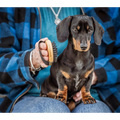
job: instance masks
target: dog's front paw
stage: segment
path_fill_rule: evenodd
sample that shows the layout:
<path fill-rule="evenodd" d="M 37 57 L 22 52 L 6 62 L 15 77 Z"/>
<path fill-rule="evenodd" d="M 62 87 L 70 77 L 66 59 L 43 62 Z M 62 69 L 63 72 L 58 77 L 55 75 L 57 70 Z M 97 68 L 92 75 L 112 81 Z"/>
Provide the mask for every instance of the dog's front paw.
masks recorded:
<path fill-rule="evenodd" d="M 84 104 L 91 104 L 96 103 L 96 100 L 92 97 L 93 96 L 87 95 L 83 97 L 82 100 Z"/>
<path fill-rule="evenodd" d="M 57 100 L 58 100 L 65 103 L 66 104 L 67 103 L 67 99 L 66 96 L 65 96 L 62 94 L 57 94 Z"/>
<path fill-rule="evenodd" d="M 82 100 L 84 104 L 91 104 L 96 103 L 96 100 L 91 96 L 90 91 L 86 91 L 86 87 L 84 85 L 81 90 L 82 96 Z"/>
<path fill-rule="evenodd" d="M 64 89 L 63 91 L 59 89 L 58 88 L 57 99 L 62 102 L 67 103 L 67 89 L 68 89 L 66 85 L 65 84 Z"/>

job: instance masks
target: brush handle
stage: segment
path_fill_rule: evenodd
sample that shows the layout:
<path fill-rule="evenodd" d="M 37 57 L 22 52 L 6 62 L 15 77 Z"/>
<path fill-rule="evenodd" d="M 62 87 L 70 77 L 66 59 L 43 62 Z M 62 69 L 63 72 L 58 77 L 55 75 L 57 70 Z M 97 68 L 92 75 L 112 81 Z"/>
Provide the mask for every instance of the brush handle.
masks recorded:
<path fill-rule="evenodd" d="M 49 57 L 49 65 L 53 65 L 52 64 L 54 60 L 54 57 L 53 48 L 52 44 L 50 40 L 46 40 L 45 42 L 47 46 L 48 53 Z"/>
<path fill-rule="evenodd" d="M 39 51 L 41 58 L 44 63 L 44 64 L 48 65 L 52 65 L 53 61 L 53 50 L 52 45 L 50 40 L 46 40 L 48 41 L 39 41 L 38 45 Z M 49 55 L 49 61 L 46 61 L 43 57 L 40 50 L 40 45 L 39 45 L 41 42 L 46 43 Z"/>

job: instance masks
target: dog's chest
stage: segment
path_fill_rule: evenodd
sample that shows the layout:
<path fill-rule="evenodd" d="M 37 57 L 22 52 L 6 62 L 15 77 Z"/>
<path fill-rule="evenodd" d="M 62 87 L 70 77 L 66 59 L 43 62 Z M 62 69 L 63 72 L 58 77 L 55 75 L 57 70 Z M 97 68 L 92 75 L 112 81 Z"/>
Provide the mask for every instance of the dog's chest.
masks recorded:
<path fill-rule="evenodd" d="M 82 85 L 84 84 L 85 80 L 84 78 L 81 78 L 80 74 L 76 73 L 78 74 L 76 74 L 72 76 L 71 77 L 70 79 L 66 79 L 66 83 L 68 87 L 68 91 L 76 91 L 76 92 L 81 89 Z"/>
<path fill-rule="evenodd" d="M 73 69 L 73 71 L 72 69 L 70 73 L 71 75 L 71 86 L 73 86 L 74 86 L 75 91 L 79 89 L 80 85 L 81 87 L 84 82 L 85 82 L 84 75 L 87 70 L 84 69 L 86 68 L 85 65 L 84 61 L 80 60 L 79 60 L 77 61 L 76 61 L 75 65 Z M 72 87 L 70 87 L 72 88 L 74 87 Z"/>
<path fill-rule="evenodd" d="M 75 74 L 79 74 L 80 75 L 81 74 L 82 75 L 85 70 L 87 63 L 88 62 L 84 63 L 86 62 L 82 60 L 77 60 L 74 64 L 74 65 L 71 70 L 71 74 L 78 76 Z M 76 78 L 78 78 L 77 76 Z"/>
<path fill-rule="evenodd" d="M 75 65 L 76 69 L 81 70 L 82 70 L 82 69 L 84 66 L 84 62 L 80 60 L 76 61 Z"/>
<path fill-rule="evenodd" d="M 73 78 L 74 86 L 75 84 L 75 89 L 78 89 L 79 83 L 80 85 L 82 78 L 81 80 L 79 74 L 76 74 Z"/>

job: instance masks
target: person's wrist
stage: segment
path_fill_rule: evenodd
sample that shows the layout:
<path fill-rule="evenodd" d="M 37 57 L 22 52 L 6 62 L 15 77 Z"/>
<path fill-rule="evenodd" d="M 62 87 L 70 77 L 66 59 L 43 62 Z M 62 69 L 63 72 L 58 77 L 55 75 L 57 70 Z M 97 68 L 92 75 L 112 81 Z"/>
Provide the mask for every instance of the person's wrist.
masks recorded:
<path fill-rule="evenodd" d="M 31 50 L 32 54 L 32 61 L 34 68 L 37 68 L 41 67 L 41 62 L 38 55 L 37 56 L 36 52 L 34 48 L 32 52 Z"/>
<path fill-rule="evenodd" d="M 34 52 L 33 54 L 34 50 L 32 50 L 30 54 L 30 70 L 35 76 L 36 71 L 40 71 L 42 69 L 40 65 L 38 67 L 38 64 L 34 64 L 38 62 L 35 62 L 34 57 L 33 58 Z"/>

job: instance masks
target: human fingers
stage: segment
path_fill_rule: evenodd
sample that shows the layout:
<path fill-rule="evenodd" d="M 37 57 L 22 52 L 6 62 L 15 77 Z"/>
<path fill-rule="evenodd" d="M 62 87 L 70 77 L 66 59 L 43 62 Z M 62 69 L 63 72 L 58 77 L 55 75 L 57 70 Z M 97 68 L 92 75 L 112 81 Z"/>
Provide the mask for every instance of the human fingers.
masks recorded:
<path fill-rule="evenodd" d="M 41 67 L 44 68 L 48 67 L 48 65 L 46 65 L 42 60 L 41 65 Z M 47 61 L 48 61 L 48 57 L 42 57 Z"/>
<path fill-rule="evenodd" d="M 96 72 L 93 72 L 92 82 L 92 86 L 93 85 L 97 83 L 97 77 L 95 73 Z"/>
<path fill-rule="evenodd" d="M 47 37 L 45 38 L 43 38 L 39 41 L 45 41 L 43 42 L 41 42 L 40 47 L 40 49 L 46 50 L 47 48 L 46 42 L 45 44 L 44 42 L 47 40 L 49 40 Z"/>
<path fill-rule="evenodd" d="M 77 92 L 75 95 L 74 97 L 73 95 L 73 98 L 76 102 L 82 99 L 82 97 L 81 92 Z"/>
<path fill-rule="evenodd" d="M 43 42 L 49 39 L 47 38 L 42 38 L 44 39 L 40 39 L 35 45 L 35 47 L 38 51 L 39 49 L 39 48 L 43 50 L 46 50 L 47 48 L 47 46 L 45 42 Z M 40 41 L 44 41 L 42 42 L 40 44 Z"/>
<path fill-rule="evenodd" d="M 43 56 L 49 57 L 48 56 L 48 51 L 46 50 L 41 50 L 42 57 Z"/>
<path fill-rule="evenodd" d="M 46 43 L 42 43 L 42 42 L 38 45 L 40 45 L 40 49 L 43 50 L 47 50 L 47 46 Z"/>

